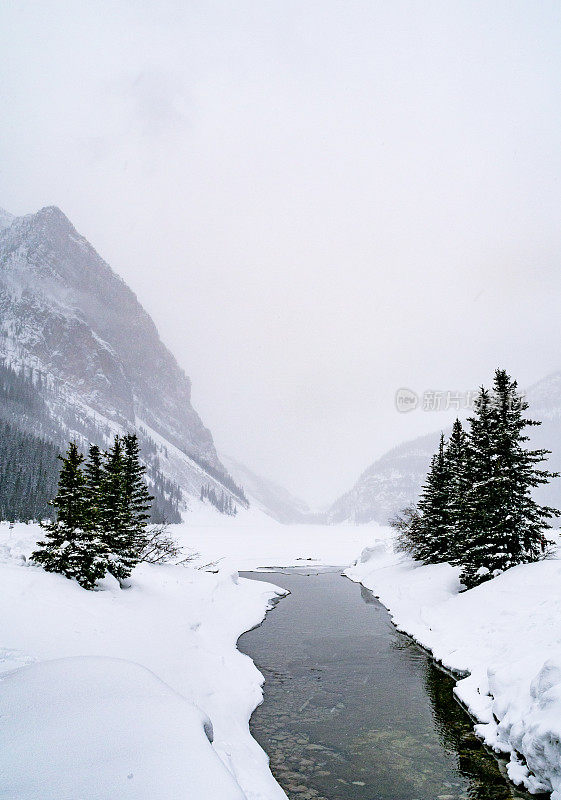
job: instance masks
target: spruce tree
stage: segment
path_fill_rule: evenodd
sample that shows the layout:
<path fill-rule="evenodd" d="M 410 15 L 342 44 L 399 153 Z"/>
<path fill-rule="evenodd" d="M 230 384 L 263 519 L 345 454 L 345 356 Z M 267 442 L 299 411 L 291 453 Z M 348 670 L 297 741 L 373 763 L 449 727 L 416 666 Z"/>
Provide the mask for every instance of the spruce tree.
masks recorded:
<path fill-rule="evenodd" d="M 424 543 L 419 549 L 418 558 L 427 563 L 437 563 L 448 560 L 451 556 L 450 535 L 449 494 L 449 472 L 445 452 L 444 434 L 441 434 L 438 452 L 433 456 L 429 470 L 418 504 L 420 515 L 418 523 L 421 538 Z"/>
<path fill-rule="evenodd" d="M 512 566 L 542 558 L 549 543 L 544 532 L 551 527 L 547 521 L 557 513 L 555 509 L 537 504 L 532 497 L 532 490 L 558 474 L 538 468 L 550 451 L 544 449 L 531 450 L 526 447 L 529 438 L 524 432 L 527 427 L 542 424 L 523 416 L 529 405 L 518 392 L 516 381 L 512 380 L 504 370 L 496 370 L 492 398 L 482 389 L 477 400 L 474 417 L 470 419 L 470 447 L 472 455 L 473 480 L 469 498 L 471 525 L 462 561 L 463 565 L 462 579 L 468 588 L 489 579 Z"/>
<path fill-rule="evenodd" d="M 101 499 L 99 517 L 103 538 L 109 553 L 109 572 L 120 581 L 127 579 L 133 567 L 128 556 L 128 533 L 129 515 L 125 504 L 123 479 L 124 467 L 124 455 L 121 437 L 117 435 L 110 450 L 105 453 L 103 461 L 103 474 L 101 486 Z"/>
<path fill-rule="evenodd" d="M 470 522 L 470 513 L 468 496 L 471 484 L 471 462 L 468 438 L 459 419 L 456 419 L 448 442 L 445 451 L 448 486 L 448 547 L 447 551 L 448 559 L 451 563 L 459 563 L 462 557 L 466 537 Z"/>
<path fill-rule="evenodd" d="M 122 437 L 116 436 L 112 448 L 105 454 L 102 466 L 102 471 L 99 522 L 109 554 L 109 572 L 121 582 L 127 579 L 140 559 L 147 540 L 147 526 L 152 498 L 148 491 L 145 481 L 145 467 L 140 463 L 138 439 L 135 434 L 128 434 Z"/>
<path fill-rule="evenodd" d="M 62 462 L 57 495 L 51 503 L 57 510 L 57 520 L 41 523 L 46 533 L 45 540 L 38 543 L 38 548 L 32 555 L 32 559 L 50 572 L 59 572 L 70 578 L 75 578 L 84 588 L 92 589 L 98 579 L 105 575 L 107 567 L 105 548 L 90 524 L 87 495 L 85 489 L 85 478 L 82 468 L 84 457 L 79 451 L 75 442 L 70 442 L 66 456 L 60 456 Z"/>
<path fill-rule="evenodd" d="M 89 453 L 88 460 L 84 468 L 85 482 L 85 495 L 87 500 L 90 523 L 92 527 L 98 530 L 101 528 L 101 516 L 102 494 L 103 472 L 102 456 L 100 448 L 96 445 L 92 444 L 89 449 Z"/>
<path fill-rule="evenodd" d="M 468 439 L 469 443 L 471 480 L 466 497 L 466 508 L 468 520 L 460 562 L 462 566 L 461 581 L 468 587 L 475 585 L 481 579 L 478 573 L 485 565 L 489 535 L 496 523 L 495 514 L 496 505 L 493 478 L 493 434 L 492 403 L 489 391 L 482 386 L 475 400 L 473 416 L 468 419 L 469 427 Z"/>
<path fill-rule="evenodd" d="M 148 490 L 145 478 L 146 469 L 140 462 L 140 450 L 136 434 L 128 434 L 123 437 L 124 453 L 123 476 L 123 486 L 124 502 L 127 518 L 127 555 L 133 566 L 139 561 L 143 549 L 146 543 L 146 535 L 147 523 L 150 517 L 150 510 L 153 499 Z"/>
<path fill-rule="evenodd" d="M 529 438 L 524 432 L 526 427 L 538 426 L 542 423 L 528 418 L 524 415 L 528 408 L 528 402 L 517 392 L 517 382 L 511 379 L 504 370 L 496 370 L 493 389 L 494 401 L 491 411 L 494 439 L 494 468 L 495 494 L 498 506 L 497 511 L 499 524 L 497 533 L 503 555 L 498 555 L 493 561 L 494 569 L 505 569 L 513 563 L 521 563 L 539 560 L 549 543 L 544 532 L 552 526 L 547 521 L 558 513 L 555 509 L 538 505 L 532 498 L 532 489 L 547 482 L 559 474 L 537 468 L 538 464 L 543 463 L 551 452 L 545 449 L 531 450 L 526 447 Z"/>

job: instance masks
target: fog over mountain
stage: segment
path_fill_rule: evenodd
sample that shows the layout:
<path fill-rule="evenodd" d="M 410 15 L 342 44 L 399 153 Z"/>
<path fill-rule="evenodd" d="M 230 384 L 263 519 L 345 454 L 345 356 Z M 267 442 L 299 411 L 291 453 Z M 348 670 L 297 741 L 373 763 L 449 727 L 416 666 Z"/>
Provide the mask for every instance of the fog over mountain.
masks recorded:
<path fill-rule="evenodd" d="M 366 523 L 374 520 L 384 524 L 399 510 L 417 500 L 422 485 L 425 479 L 432 455 L 436 453 L 441 430 L 432 433 L 401 444 L 387 452 L 362 473 L 353 487 L 334 502 L 327 512 L 327 519 L 331 522 L 353 521 L 359 523 Z M 552 450 L 547 465 L 552 471 L 561 472 L 561 372 L 555 372 L 523 391 L 529 404 L 528 417 L 542 422 L 540 426 L 529 429 L 530 446 Z M 557 478 L 535 490 L 535 497 L 542 503 L 561 510 L 561 479 Z M 451 428 L 443 427 L 443 432 L 448 436 Z"/>
<path fill-rule="evenodd" d="M 248 467 L 231 457 L 220 453 L 220 458 L 236 481 L 243 487 L 246 494 L 255 506 L 281 523 L 290 524 L 320 521 L 319 515 L 314 514 L 303 500 L 294 496 L 283 487 L 268 479 L 255 473 Z"/>
<path fill-rule="evenodd" d="M 0 234 L 0 362 L 28 379 L 45 405 L 41 420 L 34 420 L 46 438 L 77 437 L 85 447 L 90 440 L 105 445 L 115 432 L 137 431 L 148 458 L 185 493 L 185 500 L 198 498 L 201 486 L 209 484 L 243 502 L 245 498 L 218 458 L 211 434 L 191 405 L 191 382 L 161 341 L 153 322 L 136 297 L 57 207 L 51 206 L 21 218 L 3 212 L 0 216 L 3 228 Z M 2 415 L 9 407 L 5 400 L 2 404 Z M 17 415 L 11 414 L 10 419 L 18 423 Z"/>
<path fill-rule="evenodd" d="M 561 290 L 561 148 L 561 25 L 559 4 L 548 2 L 368 2 L 364 1 L 193 3 L 176 0 L 157 2 L 34 0 L 1 4 L 0 23 L 3 81 L 0 203 L 17 216 L 56 203 L 134 291 L 168 347 L 193 381 L 193 403 L 220 449 L 317 507 L 333 502 L 372 461 L 394 447 L 449 423 L 442 414 L 397 414 L 393 401 L 396 388 L 468 390 L 476 388 L 500 363 L 527 386 L 560 367 L 556 347 Z"/>

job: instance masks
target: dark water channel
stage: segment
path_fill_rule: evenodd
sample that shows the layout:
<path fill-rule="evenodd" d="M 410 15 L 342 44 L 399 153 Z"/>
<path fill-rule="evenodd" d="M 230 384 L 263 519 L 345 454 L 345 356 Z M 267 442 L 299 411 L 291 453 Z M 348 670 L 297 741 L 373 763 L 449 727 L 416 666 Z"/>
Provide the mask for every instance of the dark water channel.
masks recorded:
<path fill-rule="evenodd" d="M 239 638 L 239 648 L 253 659 L 265 677 L 264 702 L 252 715 L 251 732 L 270 756 L 272 771 L 291 800 L 506 800 L 528 796 L 512 788 L 502 775 L 503 765 L 484 749 L 473 733 L 473 722 L 452 697 L 453 680 L 436 668 L 427 654 L 394 628 L 384 607 L 364 588 L 341 576 L 339 571 L 305 574 L 291 572 L 245 573 L 245 577 L 269 581 L 288 589 L 292 593 L 270 611 L 262 625 Z"/>

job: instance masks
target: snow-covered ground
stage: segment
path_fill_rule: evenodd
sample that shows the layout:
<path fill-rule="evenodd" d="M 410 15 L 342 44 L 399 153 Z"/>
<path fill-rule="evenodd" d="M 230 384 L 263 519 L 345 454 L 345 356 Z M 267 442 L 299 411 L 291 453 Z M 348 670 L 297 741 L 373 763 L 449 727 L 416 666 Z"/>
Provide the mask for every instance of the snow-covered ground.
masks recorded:
<path fill-rule="evenodd" d="M 376 539 L 346 574 L 372 590 L 388 608 L 396 625 L 429 650 L 448 669 L 467 675 L 458 682 L 456 689 L 459 699 L 479 722 L 475 730 L 490 747 L 510 757 L 508 772 L 514 783 L 523 784 L 533 792 L 553 792 L 551 800 L 561 800 L 561 561 L 559 552 L 551 560 L 515 567 L 494 580 L 459 595 L 458 570 L 448 565 L 421 566 L 409 558 L 393 553 L 390 529 L 379 529 Z"/>
<path fill-rule="evenodd" d="M 262 568 L 321 564 L 319 565 L 347 566 L 355 561 L 358 553 L 375 539 L 379 528 L 376 524 L 362 526 L 352 525 L 325 526 L 310 524 L 282 525 L 253 507 L 235 517 L 226 519 L 211 507 L 197 503 L 189 514 L 185 525 L 173 526 L 174 534 L 186 547 L 191 548 L 199 554 L 197 564 L 203 564 L 216 561 L 220 567 L 227 564 L 233 569 L 241 571 Z"/>
<path fill-rule="evenodd" d="M 248 717 L 262 698 L 262 677 L 250 659 L 235 649 L 238 635 L 259 623 L 276 592 L 272 585 L 238 578 L 237 571 L 298 565 L 349 565 L 361 551 L 363 555 L 346 573 L 372 590 L 390 610 L 396 625 L 428 649 L 445 667 L 468 676 L 458 681 L 457 695 L 479 722 L 477 732 L 493 748 L 510 756 L 509 775 L 534 791 L 553 791 L 553 800 L 561 800 L 561 559 L 517 567 L 481 587 L 459 594 L 458 571 L 448 565 L 422 566 L 392 551 L 391 530 L 377 526 L 283 526 L 255 511 L 227 519 L 207 507 L 198 507 L 183 525 L 172 527 L 176 538 L 198 556 L 187 566 L 141 566 L 134 571 L 131 589 L 123 590 L 107 579 L 101 592 L 86 592 L 73 582 L 24 563 L 41 531 L 35 526 L 0 524 L 0 797 L 4 800 L 105 800 L 110 797 L 139 800 L 207 800 L 281 800 L 286 797 L 269 772 L 267 756 L 249 734 Z"/>
<path fill-rule="evenodd" d="M 173 526 L 174 537 L 200 555 L 189 566 L 140 566 L 134 571 L 131 589 L 122 590 L 109 578 L 103 583 L 103 591 L 88 592 L 63 577 L 25 563 L 42 531 L 35 525 L 0 523 L 0 793 L 3 800 L 106 800 L 110 797 L 139 800 L 282 800 L 286 797 L 270 773 L 267 756 L 249 734 L 248 719 L 262 698 L 262 677 L 250 659 L 235 649 L 238 636 L 260 622 L 277 592 L 271 584 L 238 578 L 237 570 L 302 563 L 349 565 L 373 535 L 365 528 L 284 527 L 256 510 L 227 519 L 208 506 L 199 506 L 184 525 Z M 199 568 L 216 561 L 213 573 Z M 211 722 L 213 743 L 206 736 Z"/>
<path fill-rule="evenodd" d="M 245 580 L 224 569 L 214 575 L 191 567 L 143 565 L 135 570 L 131 588 L 122 591 L 112 580 L 105 580 L 104 591 L 87 592 L 72 581 L 25 564 L 21 557 L 29 555 L 40 532 L 37 526 L 0 524 L 0 705 L 0 796 L 5 800 L 107 800 L 111 797 L 139 800 L 244 800 L 280 800 L 286 797 L 269 772 L 267 756 L 248 733 L 249 714 L 260 701 L 262 677 L 251 660 L 235 648 L 238 635 L 260 622 L 276 590 L 269 584 Z M 212 724 L 212 746 L 205 732 L 210 733 L 209 719 Z"/>

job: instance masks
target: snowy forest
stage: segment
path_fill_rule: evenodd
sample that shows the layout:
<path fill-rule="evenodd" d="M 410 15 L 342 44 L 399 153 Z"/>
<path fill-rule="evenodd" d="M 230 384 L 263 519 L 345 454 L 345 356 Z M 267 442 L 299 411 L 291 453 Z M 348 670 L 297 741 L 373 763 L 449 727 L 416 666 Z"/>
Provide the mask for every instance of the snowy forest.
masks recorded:
<path fill-rule="evenodd" d="M 73 430 L 77 439 L 86 446 L 89 441 L 102 446 L 111 434 L 106 428 L 86 420 L 69 406 L 65 418 L 57 419 L 49 410 L 49 396 L 57 393 L 39 371 L 17 369 L 5 362 L 0 362 L 0 499 L 1 519 L 12 521 L 54 519 L 54 508 L 49 504 L 55 495 L 60 469 L 59 453 L 65 449 L 69 430 Z M 181 487 L 161 472 L 157 448 L 147 435 L 141 433 L 142 456 L 147 467 L 147 478 L 153 498 L 150 510 L 150 521 L 158 524 L 179 522 L 181 518 L 179 507 L 182 501 Z"/>
<path fill-rule="evenodd" d="M 5 420 L 0 420 L 0 519 L 11 521 L 37 520 L 54 517 L 54 509 L 48 504 L 55 494 L 59 470 L 58 448 L 50 442 L 31 433 L 25 432 Z"/>

